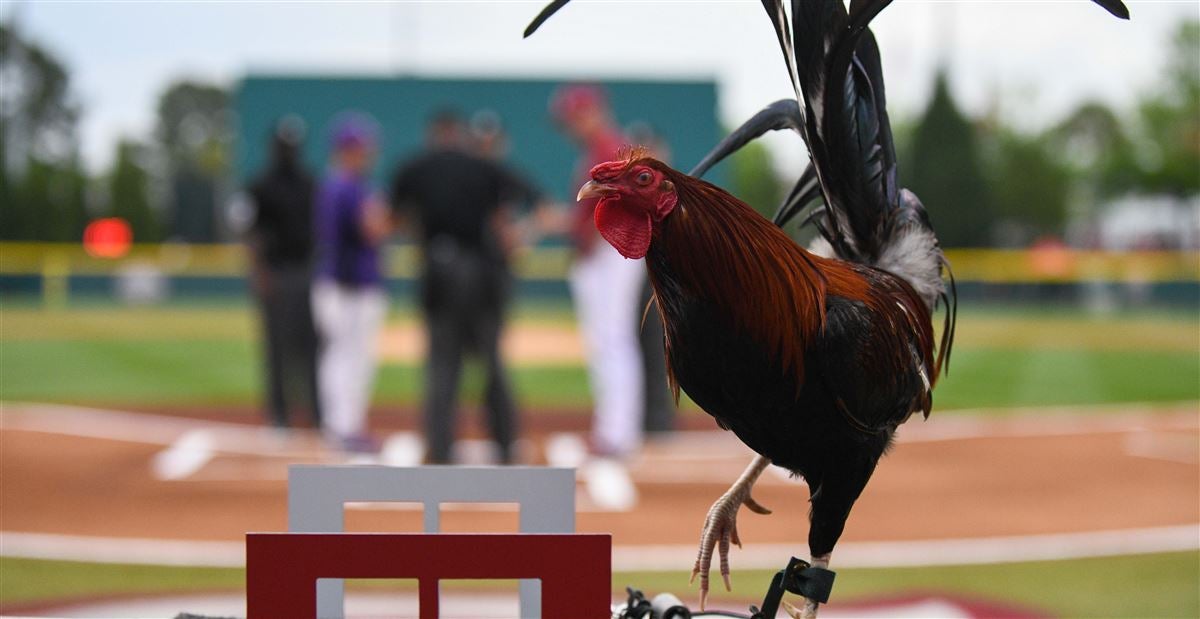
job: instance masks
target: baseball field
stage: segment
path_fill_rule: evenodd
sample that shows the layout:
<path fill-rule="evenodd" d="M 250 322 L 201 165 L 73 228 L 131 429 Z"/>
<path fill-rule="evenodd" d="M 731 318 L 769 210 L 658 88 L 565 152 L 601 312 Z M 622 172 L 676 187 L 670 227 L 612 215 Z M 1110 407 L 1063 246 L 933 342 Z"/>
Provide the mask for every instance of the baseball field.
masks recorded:
<path fill-rule="evenodd" d="M 1024 616 L 1200 617 L 1200 323 L 1194 310 L 1138 309 L 1091 313 L 1069 307 L 965 305 L 949 375 L 937 389 L 932 417 L 909 421 L 855 509 L 831 566 L 840 571 L 829 616 L 929 598 Z M 82 300 L 54 310 L 10 300 L 0 306 L 0 472 L 0 613 L 88 617 L 116 607 L 137 613 L 135 601 L 237 596 L 244 583 L 237 550 L 244 532 L 286 530 L 286 464 L 339 461 L 312 434 L 274 435 L 262 428 L 258 407 L 261 365 L 254 307 L 233 301 L 181 303 L 135 308 Z M 615 598 L 629 585 L 695 600 L 686 578 L 706 508 L 744 468 L 752 454 L 684 398 L 677 435 L 652 442 L 626 468 L 638 496 L 633 505 L 616 508 L 595 502 L 580 479 L 578 531 L 613 533 Z M 552 443 L 587 433 L 589 398 L 583 351 L 569 305 L 527 302 L 514 308 L 505 345 L 522 411 L 525 461 L 546 464 Z M 743 514 L 739 522 L 745 548 L 732 550 L 733 592 L 714 591 L 713 604 L 738 611 L 760 598 L 770 576 L 792 554 L 805 555 L 807 492 L 802 481 L 767 474 L 755 495 L 774 515 Z M 394 307 L 379 347 L 382 360 L 370 419 L 380 438 L 417 438 L 423 339 L 418 316 L 401 304 Z M 443 506 L 445 531 L 516 531 L 515 507 Z M 347 529 L 360 531 L 420 530 L 419 510 L 359 505 L 347 509 Z M 478 374 L 469 371 L 464 389 L 463 453 L 479 455 Z M 162 455 L 201 431 L 211 446 L 202 462 L 164 473 Z M 510 582 L 449 586 L 481 599 L 516 587 Z M 353 592 L 412 592 L 412 582 L 354 583 Z"/>

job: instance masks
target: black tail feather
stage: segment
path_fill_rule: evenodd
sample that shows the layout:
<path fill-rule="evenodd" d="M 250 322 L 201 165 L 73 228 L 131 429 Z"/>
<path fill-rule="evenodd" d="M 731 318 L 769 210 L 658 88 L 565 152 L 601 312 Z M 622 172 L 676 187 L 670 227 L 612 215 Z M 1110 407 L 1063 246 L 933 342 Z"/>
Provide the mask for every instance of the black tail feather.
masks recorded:
<path fill-rule="evenodd" d="M 688 174 L 700 178 L 715 165 L 750 142 L 769 131 L 788 129 L 800 131 L 803 124 L 803 116 L 797 101 L 793 99 L 782 99 L 771 104 L 757 113 L 727 136 L 716 146 Z"/>
<path fill-rule="evenodd" d="M 762 0 L 762 4 L 770 20 L 778 42 L 780 46 L 794 91 L 798 100 L 802 98 L 801 84 L 798 78 L 798 68 L 795 63 L 796 57 L 793 47 L 794 35 L 789 31 L 786 12 L 782 0 Z"/>
<path fill-rule="evenodd" d="M 949 375 L 950 359 L 956 332 L 957 322 L 958 299 L 956 283 L 949 261 L 943 257 L 942 266 L 949 284 L 948 290 L 940 295 L 940 303 L 944 305 L 946 313 L 944 318 L 942 338 L 939 347 L 934 377 L 944 374 Z"/>
<path fill-rule="evenodd" d="M 1128 9 L 1121 0 L 1092 0 L 1093 2 L 1107 10 L 1110 13 L 1118 18 L 1127 20 L 1130 19 L 1130 14 Z"/>
<path fill-rule="evenodd" d="M 876 238 L 880 230 L 879 222 L 894 203 L 888 180 L 895 178 L 889 125 L 881 123 L 870 74 L 863 64 L 855 60 L 855 51 L 869 22 L 891 0 L 862 0 L 852 3 L 849 14 L 840 0 L 794 0 L 792 4 L 796 59 L 806 116 L 805 139 L 822 185 L 825 201 L 830 208 L 827 220 L 828 240 L 835 248 L 851 248 L 851 255 L 838 254 L 845 259 L 869 263 L 878 256 L 881 239 Z M 867 61 L 873 70 L 877 69 L 877 52 L 872 39 L 864 51 L 875 56 Z"/>
<path fill-rule="evenodd" d="M 816 169 L 810 162 L 787 197 L 777 210 L 773 218 L 773 223 L 782 228 L 792 219 L 811 203 L 822 198 L 820 185 L 816 175 Z M 808 223 L 807 219 L 804 225 Z"/>
<path fill-rule="evenodd" d="M 537 31 L 540 26 L 558 11 L 566 5 L 571 0 L 555 0 L 543 8 L 543 9 L 526 28 L 523 34 L 523 38 L 527 38 Z"/>

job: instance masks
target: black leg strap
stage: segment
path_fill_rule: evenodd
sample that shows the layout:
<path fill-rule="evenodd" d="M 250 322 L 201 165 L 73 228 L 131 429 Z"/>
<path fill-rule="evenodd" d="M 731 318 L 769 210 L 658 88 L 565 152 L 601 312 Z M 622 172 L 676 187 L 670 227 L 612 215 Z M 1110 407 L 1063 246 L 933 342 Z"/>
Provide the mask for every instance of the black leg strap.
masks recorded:
<path fill-rule="evenodd" d="M 799 563 L 797 569 L 793 569 L 793 564 L 789 562 L 788 576 L 785 580 L 785 586 L 789 592 L 795 593 L 819 603 L 827 603 L 832 589 L 836 573 L 821 567 L 812 566 L 806 562 L 793 558 L 793 562 Z"/>
<path fill-rule="evenodd" d="M 784 592 L 790 592 L 820 603 L 826 603 L 829 598 L 836 573 L 820 567 L 811 566 L 808 562 L 792 557 L 785 569 L 778 572 L 772 580 L 761 609 L 751 607 L 751 619 L 763 619 L 776 617 Z"/>

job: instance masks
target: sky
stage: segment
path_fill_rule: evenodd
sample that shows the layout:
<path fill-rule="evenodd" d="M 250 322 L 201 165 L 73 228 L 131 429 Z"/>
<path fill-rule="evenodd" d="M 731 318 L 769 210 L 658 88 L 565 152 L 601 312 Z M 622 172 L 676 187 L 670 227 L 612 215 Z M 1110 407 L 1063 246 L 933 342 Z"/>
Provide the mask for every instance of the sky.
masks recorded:
<path fill-rule="evenodd" d="M 757 0 L 575 0 L 526 41 L 520 35 L 544 3 L 514 0 L 417 2 L 347 1 L 145 1 L 0 0 L 0 17 L 51 50 L 70 70 L 74 94 L 85 109 L 80 128 L 85 162 L 95 172 L 108 166 L 119 137 L 150 139 L 157 97 L 171 81 L 183 78 L 211 81 L 230 86 L 249 73 L 585 78 L 709 78 L 717 80 L 721 120 L 733 127 L 771 101 L 788 96 L 791 91 L 768 21 Z M 1083 101 L 1096 99 L 1128 112 L 1140 94 L 1159 85 L 1171 34 L 1180 20 L 1200 17 L 1200 0 L 1126 0 L 1134 19 L 1121 22 L 1085 0 L 897 0 L 872 23 L 881 48 L 890 111 L 894 119 L 917 115 L 928 100 L 937 66 L 949 67 L 953 91 L 970 114 L 997 112 L 1020 128 L 1035 130 L 1057 121 Z M 797 137 L 777 134 L 767 144 L 785 166 L 799 165 L 805 158 Z"/>

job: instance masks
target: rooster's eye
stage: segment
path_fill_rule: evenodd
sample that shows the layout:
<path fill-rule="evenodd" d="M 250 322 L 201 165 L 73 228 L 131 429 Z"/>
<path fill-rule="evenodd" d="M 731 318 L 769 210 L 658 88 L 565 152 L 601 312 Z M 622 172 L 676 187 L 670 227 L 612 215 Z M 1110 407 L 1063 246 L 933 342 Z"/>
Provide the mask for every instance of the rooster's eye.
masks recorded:
<path fill-rule="evenodd" d="M 636 176 L 635 181 L 640 185 L 646 185 L 650 184 L 653 179 L 651 173 L 647 171 L 643 171 Z"/>

